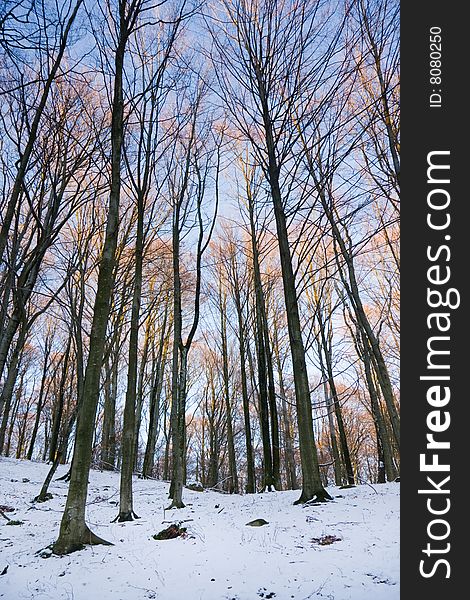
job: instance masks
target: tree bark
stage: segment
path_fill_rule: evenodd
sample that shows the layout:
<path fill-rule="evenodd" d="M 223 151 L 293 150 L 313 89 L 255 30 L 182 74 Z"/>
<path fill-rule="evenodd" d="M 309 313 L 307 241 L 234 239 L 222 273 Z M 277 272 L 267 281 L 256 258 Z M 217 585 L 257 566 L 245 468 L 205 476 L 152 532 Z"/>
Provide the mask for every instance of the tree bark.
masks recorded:
<path fill-rule="evenodd" d="M 275 217 L 281 265 L 283 285 L 295 387 L 298 426 L 302 473 L 302 493 L 296 503 L 303 503 L 315 498 L 321 501 L 331 498 L 324 488 L 321 479 L 316 445 L 313 430 L 312 408 L 305 356 L 305 351 L 302 337 L 296 288 L 289 243 L 285 212 L 283 207 L 279 180 L 279 167 L 277 163 L 275 149 L 267 105 L 263 104 L 263 117 L 266 136 L 266 145 L 269 163 L 268 168 L 268 177 L 270 185 Z"/>
<path fill-rule="evenodd" d="M 68 370 L 68 366 L 71 347 L 71 336 L 69 336 L 66 349 L 62 357 L 62 371 L 58 391 L 58 395 L 51 429 L 51 433 L 49 451 L 49 462 L 54 462 L 56 454 L 58 450 L 60 429 L 61 429 L 65 398 L 65 393 L 66 381 Z"/>
<path fill-rule="evenodd" d="M 378 466 L 378 477 L 379 483 L 385 482 L 385 476 L 389 482 L 396 479 L 398 473 L 393 460 L 393 452 L 389 434 L 384 418 L 373 377 L 370 358 L 367 346 L 367 342 L 363 333 L 362 335 L 362 344 L 363 360 L 371 405 L 371 409 L 377 434 Z"/>
<path fill-rule="evenodd" d="M 129 357 L 126 396 L 124 410 L 124 418 L 121 442 L 121 467 L 120 490 L 120 506 L 117 518 L 118 522 L 131 521 L 138 518 L 133 508 L 132 473 L 133 475 L 136 426 L 136 404 L 138 357 L 138 341 L 142 285 L 143 256 L 144 244 L 144 197 L 138 193 L 137 202 L 137 228 L 134 259 L 135 260 L 134 285 L 131 314 L 129 349 Z"/>
<path fill-rule="evenodd" d="M 266 361 L 268 380 L 268 395 L 271 433 L 272 455 L 273 485 L 276 490 L 281 490 L 280 467 L 280 452 L 279 429 L 279 423 L 274 377 L 273 360 L 267 315 L 265 298 L 263 292 L 262 297 L 261 310 L 264 344 L 266 355 Z"/>
<path fill-rule="evenodd" d="M 168 344 L 167 322 L 168 316 L 168 306 L 166 303 L 163 319 L 157 357 L 154 363 L 155 367 L 155 372 L 152 385 L 149 411 L 150 409 L 149 426 L 148 435 L 143 464 L 142 474 L 143 478 L 148 478 L 152 476 L 152 472 L 154 467 L 155 451 L 160 414 L 160 400 L 162 392 Z"/>
<path fill-rule="evenodd" d="M 286 392 L 279 348 L 279 340 L 278 327 L 275 320 L 273 330 L 274 339 L 273 346 L 276 360 L 276 364 L 278 375 L 280 396 L 281 398 L 281 408 L 284 443 L 284 453 L 285 465 L 287 484 L 287 488 L 293 490 L 298 489 L 293 438 L 291 431 L 291 421 L 288 413 L 288 409 L 286 397 Z"/>
<path fill-rule="evenodd" d="M 53 552 L 60 555 L 67 554 L 82 548 L 84 544 L 107 543 L 90 531 L 85 521 L 85 512 L 94 428 L 100 389 L 100 376 L 103 358 L 106 332 L 114 282 L 114 271 L 119 223 L 119 209 L 121 186 L 121 160 L 123 136 L 123 79 L 124 57 L 127 38 L 130 32 L 125 27 L 134 16 L 126 14 L 126 2 L 120 5 L 120 19 L 119 36 L 115 57 L 115 71 L 112 110 L 111 135 L 112 154 L 111 161 L 111 186 L 105 238 L 100 263 L 90 339 L 90 346 L 83 388 L 83 397 L 80 408 L 69 489 L 65 508 L 61 523 L 59 536 L 53 547 Z"/>
<path fill-rule="evenodd" d="M 140 433 L 142 418 L 142 413 L 144 401 L 144 390 L 146 370 L 148 359 L 150 340 L 150 328 L 151 320 L 148 319 L 146 327 L 143 350 L 138 373 L 136 388 L 135 430 L 134 435 L 134 471 L 138 471 L 139 461 L 139 449 Z"/>
<path fill-rule="evenodd" d="M 263 304 L 263 294 L 259 261 L 259 254 L 256 236 L 255 222 L 253 200 L 249 186 L 247 181 L 247 195 L 249 214 L 252 257 L 252 262 L 255 296 L 255 310 L 257 362 L 258 368 L 259 403 L 260 425 L 261 436 L 263 451 L 263 489 L 270 491 L 274 488 L 273 461 L 270 434 L 268 395 L 267 358 L 265 343 L 262 306 Z"/>
<path fill-rule="evenodd" d="M 221 329 L 222 351 L 223 381 L 226 415 L 227 439 L 227 443 L 229 463 L 229 471 L 230 475 L 229 490 L 230 493 L 238 493 L 239 491 L 237 470 L 233 431 L 232 416 L 232 410 L 230 400 L 229 380 L 228 359 L 227 337 L 226 324 L 226 296 L 223 296 L 221 288 L 219 291 L 219 301 Z"/>
<path fill-rule="evenodd" d="M 317 318 L 319 323 L 320 337 L 326 364 L 326 370 L 328 377 L 329 398 L 331 398 L 331 406 L 334 410 L 337 423 L 340 441 L 340 445 L 344 468 L 346 472 L 347 482 L 350 485 L 354 485 L 355 481 L 354 474 L 343 418 L 333 372 L 331 349 L 331 332 L 330 330 L 328 340 L 325 331 L 326 324 L 323 319 L 321 308 L 317 312 Z M 330 407 L 327 408 L 330 412 Z"/>

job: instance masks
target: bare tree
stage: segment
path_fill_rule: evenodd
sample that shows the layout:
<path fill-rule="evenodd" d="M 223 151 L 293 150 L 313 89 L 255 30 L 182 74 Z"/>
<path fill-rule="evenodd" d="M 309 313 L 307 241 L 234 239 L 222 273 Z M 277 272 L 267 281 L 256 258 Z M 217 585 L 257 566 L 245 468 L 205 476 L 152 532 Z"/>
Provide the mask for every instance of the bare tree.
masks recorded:
<path fill-rule="evenodd" d="M 170 490 L 171 506 L 177 508 L 183 507 L 182 492 L 184 477 L 186 414 L 187 368 L 188 354 L 199 324 L 202 266 L 203 255 L 208 246 L 214 228 L 218 202 L 218 183 L 220 164 L 220 149 L 218 143 L 212 143 L 207 129 L 199 124 L 205 85 L 199 80 L 193 97 L 189 99 L 187 122 L 177 128 L 178 137 L 177 152 L 175 164 L 169 165 L 174 174 L 169 177 L 170 200 L 173 209 L 172 222 L 173 296 L 174 301 L 173 316 L 172 385 L 172 411 L 171 418 L 173 473 Z M 185 341 L 183 341 L 183 331 L 181 265 L 181 238 L 184 231 L 188 232 L 188 223 L 192 230 L 191 218 L 197 233 L 193 319 Z M 215 169 L 215 210 L 207 225 L 203 205 L 206 200 L 206 189 L 212 169 Z"/>
<path fill-rule="evenodd" d="M 44 0 L 31 5 L 31 10 L 27 10 L 26 19 L 37 17 L 34 25 L 40 30 L 39 41 L 44 35 L 47 41 L 38 44 L 40 51 L 48 54 L 44 57 L 43 64 L 48 71 L 44 74 L 39 72 L 39 100 L 35 106 L 27 136 L 26 142 L 20 153 L 16 173 L 5 211 L 2 216 L 2 224 L 0 230 L 0 264 L 1 264 L 8 239 L 9 232 L 20 197 L 24 191 L 25 177 L 38 136 L 40 125 L 52 86 L 58 75 L 61 64 L 69 39 L 69 35 L 83 0 L 67 3 L 67 8 L 56 15 L 56 22 L 48 17 L 49 8 Z M 8 8 L 0 18 L 0 23 L 3 30 L 7 27 L 9 17 L 14 20 L 21 20 L 22 16 L 18 16 L 18 9 L 24 3 L 18 2 Z M 24 84 L 24 79 L 20 77 L 20 86 Z M 18 66 L 18 71 L 22 73 L 22 67 Z M 45 23 L 49 24 L 44 28 L 40 27 Z"/>
<path fill-rule="evenodd" d="M 333 76 L 331 65 L 338 52 L 342 21 L 336 14 L 334 19 L 325 10 L 322 2 L 292 4 L 286 1 L 262 0 L 251 2 L 244 0 L 223 0 L 223 14 L 215 25 L 210 27 L 214 48 L 213 58 L 223 100 L 236 126 L 250 143 L 268 184 L 275 218 L 295 383 L 303 486 L 300 503 L 316 497 L 321 500 L 330 498 L 321 481 L 313 432 L 312 409 L 293 265 L 289 239 L 286 203 L 289 193 L 289 180 L 285 168 L 296 169 L 294 148 L 299 136 L 293 119 L 295 114 L 310 119 L 322 109 L 336 87 L 339 74 Z M 327 30 L 329 34 L 328 43 L 324 41 Z M 322 19 L 317 19 L 322 10 Z"/>
<path fill-rule="evenodd" d="M 112 148 L 110 192 L 105 239 L 101 258 L 90 339 L 90 347 L 84 381 L 83 392 L 78 423 L 68 496 L 61 524 L 59 536 L 53 547 L 54 554 L 68 554 L 80 548 L 85 544 L 107 543 L 90 531 L 85 521 L 85 511 L 95 418 L 100 388 L 100 378 L 103 356 L 106 330 L 114 281 L 114 272 L 119 220 L 119 206 L 121 191 L 121 161 L 124 126 L 123 76 L 126 47 L 130 37 L 136 26 L 138 17 L 150 5 L 144 0 L 135 0 L 131 2 L 123 1 L 119 3 L 118 12 L 114 20 L 116 40 L 114 59 L 114 76 L 112 102 L 111 143 Z"/>
<path fill-rule="evenodd" d="M 151 187 L 154 183 L 153 175 L 158 157 L 159 139 L 157 135 L 159 114 L 164 98 L 168 93 L 168 88 L 163 92 L 165 84 L 164 77 L 183 16 L 182 9 L 174 20 L 167 37 L 163 42 L 161 57 L 157 54 L 154 64 L 148 62 L 147 49 L 141 41 L 137 49 L 135 61 L 140 77 L 140 97 L 133 107 L 133 118 L 137 117 L 138 127 L 136 144 L 137 148 L 137 156 L 134 164 L 127 151 L 126 155 L 131 189 L 135 198 L 137 215 L 134 262 L 132 309 L 130 327 L 129 354 L 126 399 L 124 409 L 124 418 L 121 451 L 122 457 L 121 466 L 120 506 L 117 520 L 121 522 L 137 518 L 133 508 L 132 485 L 132 473 L 135 461 L 136 429 L 136 404 L 138 361 L 138 340 L 141 308 L 142 282 L 145 240 L 145 208 Z"/>

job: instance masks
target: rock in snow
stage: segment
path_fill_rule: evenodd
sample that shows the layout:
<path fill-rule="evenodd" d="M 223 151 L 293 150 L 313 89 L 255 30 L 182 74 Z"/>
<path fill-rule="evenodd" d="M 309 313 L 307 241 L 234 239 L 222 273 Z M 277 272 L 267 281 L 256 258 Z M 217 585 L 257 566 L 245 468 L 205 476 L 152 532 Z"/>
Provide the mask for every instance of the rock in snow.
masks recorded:
<path fill-rule="evenodd" d="M 256 519 L 247 523 L 246 522 L 246 526 L 259 527 L 265 525 L 269 524 L 268 523 L 267 521 L 261 518 L 262 519 Z"/>

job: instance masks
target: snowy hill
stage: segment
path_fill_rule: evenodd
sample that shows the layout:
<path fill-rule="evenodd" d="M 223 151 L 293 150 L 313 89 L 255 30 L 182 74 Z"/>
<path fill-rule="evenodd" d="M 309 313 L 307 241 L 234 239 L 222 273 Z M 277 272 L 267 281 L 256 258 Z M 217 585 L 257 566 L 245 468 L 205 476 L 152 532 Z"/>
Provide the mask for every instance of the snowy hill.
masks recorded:
<path fill-rule="evenodd" d="M 9 525 L 6 519 L 0 518 L 0 572 L 7 570 L 0 578 L 0 597 L 9 600 L 96 600 L 255 600 L 259 599 L 399 600 L 399 484 L 365 485 L 350 489 L 328 488 L 335 501 L 319 506 L 292 506 L 300 492 L 279 492 L 240 496 L 229 496 L 214 492 L 184 491 L 185 509 L 166 511 L 168 484 L 134 479 L 135 509 L 140 519 L 130 523 L 110 523 L 116 515 L 119 496 L 119 475 L 91 471 L 87 519 L 93 531 L 115 545 L 90 547 L 68 556 L 43 558 L 36 553 L 56 540 L 67 491 L 67 483 L 54 481 L 49 488 L 55 498 L 43 504 L 32 504 L 31 500 L 38 493 L 49 467 L 44 464 L 0 458 L 0 504 L 16 510 L 4 513 L 13 521 L 22 521 L 22 525 Z M 151 537 L 174 522 L 184 521 L 188 537 L 161 541 Z M 269 524 L 251 528 L 245 524 L 255 519 L 265 519 Z M 60 467 L 56 477 L 65 473 L 66 467 Z"/>

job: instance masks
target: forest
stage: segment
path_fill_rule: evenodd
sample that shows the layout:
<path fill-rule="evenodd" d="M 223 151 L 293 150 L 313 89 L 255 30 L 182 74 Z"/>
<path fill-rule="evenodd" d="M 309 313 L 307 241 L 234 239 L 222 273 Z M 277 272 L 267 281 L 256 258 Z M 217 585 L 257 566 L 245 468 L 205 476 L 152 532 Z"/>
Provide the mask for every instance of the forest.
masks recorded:
<path fill-rule="evenodd" d="M 399 358 L 399 221 L 400 199 L 399 56 L 399 4 L 391 0 L 1 0 L 0 9 L 0 455 L 48 465 L 35 499 L 37 505 L 51 501 L 51 484 L 60 472 L 67 486 L 52 552 L 62 557 L 90 545 L 108 544 L 86 520 L 90 471 L 118 473 L 119 491 L 114 517 L 118 524 L 144 517 L 133 490 L 139 480 L 167 482 L 167 508 L 182 510 L 189 490 L 213 490 L 222 497 L 296 490 L 295 503 L 330 503 L 332 486 L 356 486 L 400 481 Z"/>

